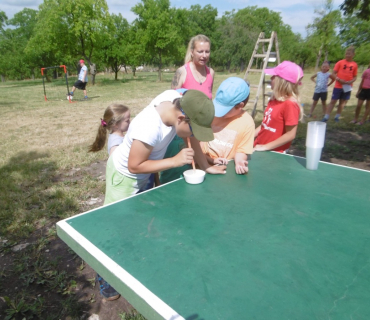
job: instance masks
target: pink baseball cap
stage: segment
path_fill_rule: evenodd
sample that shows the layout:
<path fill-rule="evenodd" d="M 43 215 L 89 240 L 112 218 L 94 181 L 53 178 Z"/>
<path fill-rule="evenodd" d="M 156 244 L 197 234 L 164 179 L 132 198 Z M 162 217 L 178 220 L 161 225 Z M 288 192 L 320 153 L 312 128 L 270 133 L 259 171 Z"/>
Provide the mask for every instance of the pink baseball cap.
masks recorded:
<path fill-rule="evenodd" d="M 84 63 L 84 60 L 82 59 L 78 62 L 80 63 Z"/>
<path fill-rule="evenodd" d="M 302 68 L 296 64 L 290 61 L 284 61 L 274 68 L 269 69 L 265 69 L 265 74 L 278 76 L 294 84 L 301 84 L 300 79 L 304 76 Z"/>

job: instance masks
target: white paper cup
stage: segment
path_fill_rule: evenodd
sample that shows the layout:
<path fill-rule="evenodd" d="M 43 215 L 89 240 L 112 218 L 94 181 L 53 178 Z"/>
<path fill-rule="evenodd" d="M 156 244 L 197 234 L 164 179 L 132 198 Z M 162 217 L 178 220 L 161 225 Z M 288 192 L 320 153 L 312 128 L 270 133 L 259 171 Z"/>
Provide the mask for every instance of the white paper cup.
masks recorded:
<path fill-rule="evenodd" d="M 306 168 L 310 170 L 317 170 L 321 156 L 322 150 L 322 148 L 314 148 L 306 147 Z"/>
<path fill-rule="evenodd" d="M 306 168 L 310 170 L 317 170 L 325 140 L 326 122 L 316 121 L 309 122 L 307 127 L 306 146 Z"/>
<path fill-rule="evenodd" d="M 184 177 L 186 182 L 190 184 L 199 184 L 203 182 L 204 181 L 206 172 L 202 170 L 197 169 L 195 170 L 191 169 L 183 172 Z"/>
<path fill-rule="evenodd" d="M 311 121 L 310 123 L 309 121 L 307 128 L 306 143 L 306 147 L 315 148 L 323 148 L 325 140 L 326 124 L 325 122 L 317 121 Z"/>

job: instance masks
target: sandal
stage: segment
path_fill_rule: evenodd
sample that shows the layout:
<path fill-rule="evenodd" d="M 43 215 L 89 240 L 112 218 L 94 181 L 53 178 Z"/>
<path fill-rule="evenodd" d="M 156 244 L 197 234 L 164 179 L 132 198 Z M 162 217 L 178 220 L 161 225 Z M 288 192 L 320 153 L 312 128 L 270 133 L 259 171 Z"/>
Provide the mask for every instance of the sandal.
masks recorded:
<path fill-rule="evenodd" d="M 359 126 L 363 125 L 363 123 L 364 122 L 360 121 L 355 124 Z"/>
<path fill-rule="evenodd" d="M 356 120 L 352 120 L 351 122 L 350 120 L 350 124 L 356 124 L 358 122 Z"/>

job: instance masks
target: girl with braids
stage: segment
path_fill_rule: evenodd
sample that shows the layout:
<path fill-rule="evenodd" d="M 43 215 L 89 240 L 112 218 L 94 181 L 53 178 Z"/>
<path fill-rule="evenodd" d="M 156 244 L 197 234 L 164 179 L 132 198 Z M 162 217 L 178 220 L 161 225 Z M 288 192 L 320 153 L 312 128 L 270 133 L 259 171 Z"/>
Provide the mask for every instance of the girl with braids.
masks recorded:
<path fill-rule="evenodd" d="M 101 124 L 99 125 L 97 135 L 93 144 L 89 148 L 89 152 L 96 152 L 103 149 L 107 140 L 107 134 L 109 131 L 108 144 L 108 153 L 110 157 L 113 152 L 123 141 L 125 132 L 127 132 L 130 122 L 130 111 L 128 107 L 120 104 L 112 104 L 107 107 L 101 120 Z M 120 294 L 112 287 L 98 274 L 96 276 L 96 280 L 99 284 L 100 288 L 100 293 L 106 300 L 111 301 L 119 298 Z"/>
<path fill-rule="evenodd" d="M 89 148 L 89 152 L 95 152 L 99 151 L 103 149 L 106 143 L 107 139 L 107 134 L 109 131 L 108 144 L 108 151 L 109 157 L 117 147 L 119 145 L 122 143 L 124 137 L 124 133 L 127 132 L 130 122 L 130 111 L 128 107 L 120 104 L 112 104 L 107 107 L 101 120 L 101 124 L 99 126 L 97 135 L 93 144 Z"/>

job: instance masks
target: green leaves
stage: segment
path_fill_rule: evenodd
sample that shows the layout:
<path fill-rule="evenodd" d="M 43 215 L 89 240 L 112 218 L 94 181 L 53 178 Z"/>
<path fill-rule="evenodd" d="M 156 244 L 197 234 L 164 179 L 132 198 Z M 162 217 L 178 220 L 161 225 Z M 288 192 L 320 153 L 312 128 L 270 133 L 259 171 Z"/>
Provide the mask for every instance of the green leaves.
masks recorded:
<path fill-rule="evenodd" d="M 344 2 L 340 5 L 340 9 L 344 12 L 345 15 L 350 15 L 354 13 L 354 12 L 358 12 L 357 13 L 358 18 L 368 21 L 369 20 L 370 10 L 370 0 L 344 0 Z"/>

